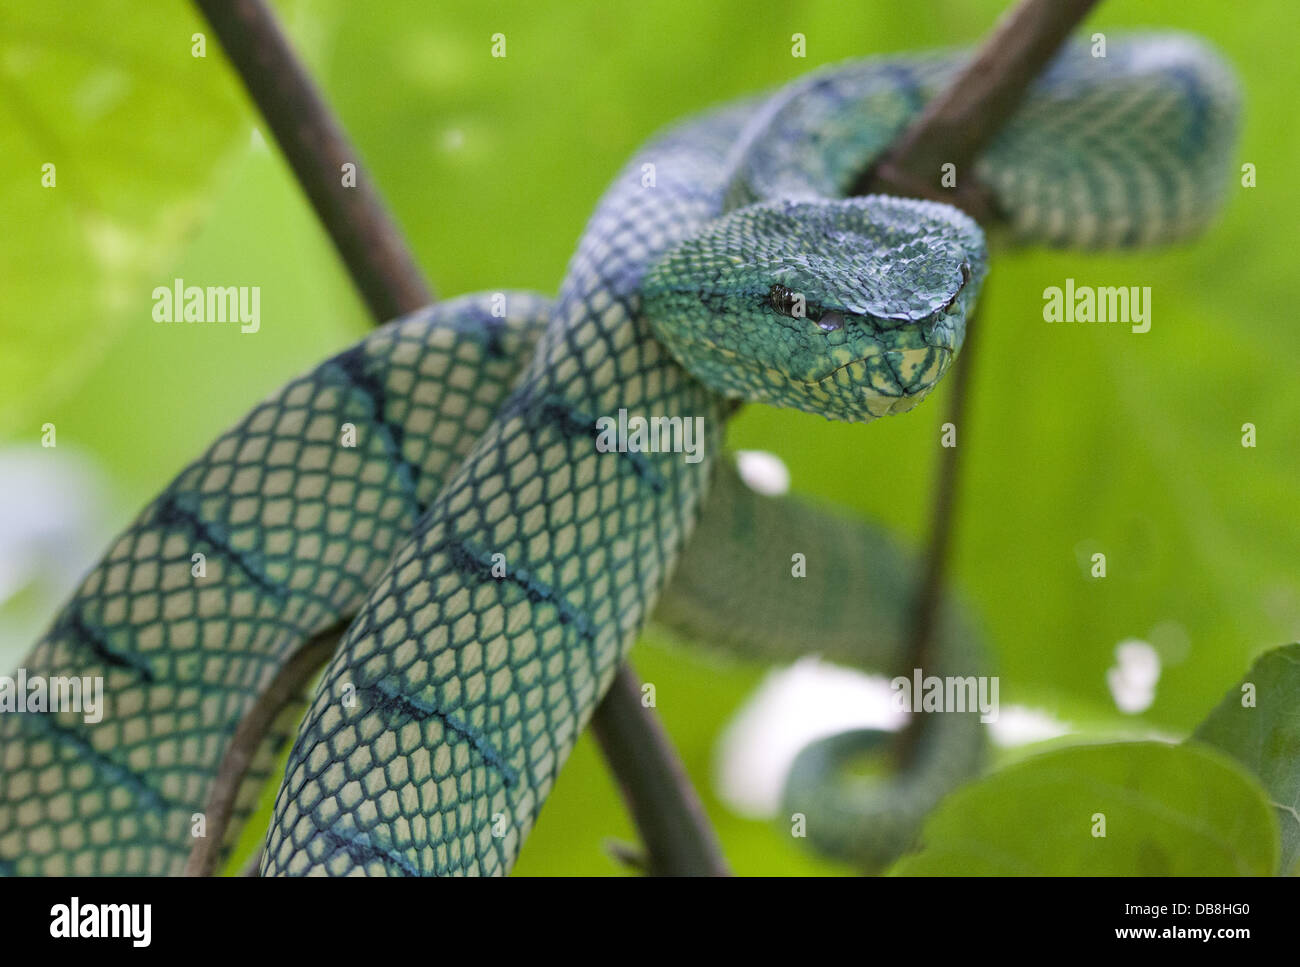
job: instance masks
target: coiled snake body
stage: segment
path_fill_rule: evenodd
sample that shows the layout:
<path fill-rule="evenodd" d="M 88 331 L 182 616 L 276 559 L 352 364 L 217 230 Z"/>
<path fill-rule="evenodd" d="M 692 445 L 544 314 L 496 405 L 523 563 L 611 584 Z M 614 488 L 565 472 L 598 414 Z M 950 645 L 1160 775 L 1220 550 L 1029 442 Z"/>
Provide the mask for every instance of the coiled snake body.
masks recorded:
<path fill-rule="evenodd" d="M 772 95 L 715 111 L 652 140 L 615 181 L 588 225 L 555 303 L 522 292 L 460 298 L 390 324 L 264 401 L 182 473 L 109 549 L 23 665 L 29 676 L 103 675 L 109 708 L 98 724 L 71 713 L 0 715 L 0 873 L 179 873 L 198 851 L 214 862 L 246 815 L 304 704 L 271 702 L 286 667 L 351 619 L 298 728 L 263 855 L 264 874 L 500 874 L 509 870 L 575 740 L 651 612 L 683 633 L 770 658 L 801 650 L 897 672 L 912 565 L 881 533 L 796 503 L 749 494 L 718 454 L 736 400 L 767 402 L 855 422 L 909 409 L 935 384 L 956 352 L 987 264 L 981 229 L 949 206 L 881 197 L 836 200 L 963 61 L 959 54 L 863 61 L 820 71 Z M 1070 46 L 1043 76 L 972 173 L 991 188 L 1014 238 L 1095 246 L 1157 243 L 1195 234 L 1215 210 L 1233 141 L 1237 95 L 1229 72 L 1200 42 L 1173 34 L 1115 40 L 1103 60 Z M 788 795 L 818 846 L 876 868 L 907 846 L 927 808 L 979 765 L 982 739 L 973 715 L 935 715 L 900 775 L 888 780 L 849 776 L 840 763 L 880 736 L 856 733 L 815 744 L 796 764 Z M 596 420 L 617 415 L 703 420 L 699 456 L 597 447 Z M 935 672 L 973 674 L 985 670 L 975 630 L 951 603 L 942 610 Z M 811 549 L 808 580 L 790 578 L 790 549 Z M 240 730 L 255 710 L 266 738 L 250 744 Z M 356 446 L 340 444 L 343 425 L 356 427 Z M 200 814 L 211 849 L 193 837 Z"/>

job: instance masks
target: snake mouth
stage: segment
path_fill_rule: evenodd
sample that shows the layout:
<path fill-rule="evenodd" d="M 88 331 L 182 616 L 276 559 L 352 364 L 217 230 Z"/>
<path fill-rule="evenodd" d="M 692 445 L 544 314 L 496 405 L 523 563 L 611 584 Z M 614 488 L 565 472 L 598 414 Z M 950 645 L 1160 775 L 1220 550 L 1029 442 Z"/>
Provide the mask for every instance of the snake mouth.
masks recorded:
<path fill-rule="evenodd" d="M 881 355 L 880 350 L 856 358 L 835 367 L 822 376 L 802 381 L 809 385 L 821 385 L 832 379 L 838 374 L 853 367 L 867 365 L 870 360 Z"/>
<path fill-rule="evenodd" d="M 914 349 L 877 350 L 838 365 L 820 377 L 802 381 L 807 385 L 826 388 L 831 384 L 844 389 L 854 386 L 890 396 L 914 396 L 928 391 L 946 370 L 953 355 L 953 350 L 943 346 L 927 346 Z"/>
<path fill-rule="evenodd" d="M 924 330 L 927 334 L 916 340 L 911 334 L 900 336 L 908 329 L 891 328 L 887 335 L 896 344 L 892 347 L 875 345 L 865 354 L 838 364 L 821 376 L 803 381 L 808 385 L 825 389 L 829 383 L 846 390 L 843 380 L 844 375 L 864 377 L 868 387 L 879 395 L 908 397 L 924 395 L 944 373 L 961 340 L 963 329 L 960 313 L 962 297 L 967 294 L 973 277 L 971 264 L 964 260 L 959 263 L 961 281 L 943 304 L 931 310 Z M 917 319 L 900 319 L 897 324 L 910 329 Z"/>

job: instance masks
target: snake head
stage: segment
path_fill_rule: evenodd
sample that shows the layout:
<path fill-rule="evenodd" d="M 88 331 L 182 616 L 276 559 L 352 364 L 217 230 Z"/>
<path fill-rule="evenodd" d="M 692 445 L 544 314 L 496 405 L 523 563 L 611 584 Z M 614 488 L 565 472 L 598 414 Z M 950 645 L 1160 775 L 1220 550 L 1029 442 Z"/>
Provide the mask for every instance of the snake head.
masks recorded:
<path fill-rule="evenodd" d="M 799 409 L 840 420 L 862 422 L 910 409 L 938 382 L 963 342 L 966 321 L 985 273 L 986 251 L 982 231 L 968 216 L 949 205 L 881 196 L 851 198 L 765 202 L 730 212 L 670 250 L 652 269 L 641 286 L 643 312 L 658 338 L 693 376 L 725 397 Z"/>

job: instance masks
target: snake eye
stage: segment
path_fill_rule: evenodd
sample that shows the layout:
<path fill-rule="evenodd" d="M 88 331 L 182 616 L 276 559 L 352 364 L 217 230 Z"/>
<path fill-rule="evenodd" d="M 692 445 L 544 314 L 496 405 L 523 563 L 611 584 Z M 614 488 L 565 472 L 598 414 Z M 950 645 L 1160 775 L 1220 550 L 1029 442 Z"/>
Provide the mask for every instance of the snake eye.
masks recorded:
<path fill-rule="evenodd" d="M 782 315 L 793 318 L 804 315 L 804 301 L 801 295 L 780 284 L 773 284 L 769 291 L 767 301 L 773 310 Z"/>
<path fill-rule="evenodd" d="M 827 332 L 831 332 L 842 328 L 844 324 L 843 316 L 838 312 L 834 311 L 827 311 L 822 315 L 818 321 L 818 326 L 823 330 Z"/>

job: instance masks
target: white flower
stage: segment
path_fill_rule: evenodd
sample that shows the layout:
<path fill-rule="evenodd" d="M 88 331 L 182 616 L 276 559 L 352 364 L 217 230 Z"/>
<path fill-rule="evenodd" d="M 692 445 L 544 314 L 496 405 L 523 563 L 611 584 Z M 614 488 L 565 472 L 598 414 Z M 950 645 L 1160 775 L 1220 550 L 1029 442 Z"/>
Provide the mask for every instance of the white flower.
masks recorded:
<path fill-rule="evenodd" d="M 1107 670 L 1106 679 L 1113 698 L 1119 710 L 1128 714 L 1137 714 L 1146 710 L 1154 702 L 1156 685 L 1161 673 L 1160 657 L 1152 645 L 1136 639 L 1128 639 L 1115 646 L 1116 665 Z"/>
<path fill-rule="evenodd" d="M 738 473 L 745 484 L 756 493 L 767 496 L 778 496 L 786 494 L 790 487 L 790 472 L 781 458 L 771 452 L 755 450 L 740 450 L 735 454 Z"/>

